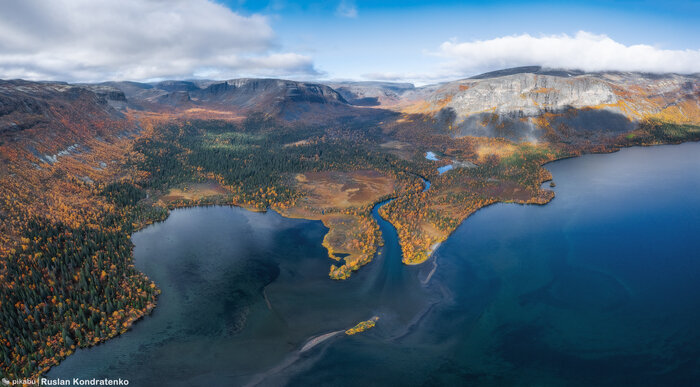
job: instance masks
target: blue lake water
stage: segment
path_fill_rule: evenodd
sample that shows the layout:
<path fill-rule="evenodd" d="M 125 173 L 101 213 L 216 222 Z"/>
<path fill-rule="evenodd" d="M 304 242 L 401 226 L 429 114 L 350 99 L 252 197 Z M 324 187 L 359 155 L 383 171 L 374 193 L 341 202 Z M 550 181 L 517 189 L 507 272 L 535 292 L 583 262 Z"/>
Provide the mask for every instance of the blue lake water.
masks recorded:
<path fill-rule="evenodd" d="M 454 166 L 452 164 L 448 164 L 441 167 L 438 167 L 437 170 L 440 175 L 448 171 L 453 169 Z M 439 159 L 435 153 L 431 151 L 427 151 L 425 155 L 425 158 L 432 161 L 439 161 Z"/>
<path fill-rule="evenodd" d="M 127 377 L 133 386 L 242 385 L 253 383 L 264 385 L 544 385 L 548 386 L 633 385 L 697 385 L 700 375 L 700 142 L 679 145 L 628 149 L 612 154 L 584 156 L 548 164 L 556 183 L 556 199 L 544 206 L 498 204 L 482 209 L 465 221 L 425 264 L 413 268 L 402 265 L 395 229 L 380 219 L 385 244 L 377 258 L 345 282 L 328 280 L 329 260 L 321 244 L 325 229 L 319 222 L 286 219 L 273 212 L 253 213 L 227 206 L 175 210 L 167 220 L 133 234 L 135 264 L 164 290 L 155 311 L 125 334 L 102 345 L 78 352 L 50 371 L 48 377 Z M 377 327 L 356 336 L 336 335 L 301 353 L 300 349 L 314 337 L 346 328 L 377 315 Z"/>
<path fill-rule="evenodd" d="M 450 164 L 437 168 L 439 174 L 442 174 L 448 171 L 453 169 L 453 165 L 451 164 Z"/>

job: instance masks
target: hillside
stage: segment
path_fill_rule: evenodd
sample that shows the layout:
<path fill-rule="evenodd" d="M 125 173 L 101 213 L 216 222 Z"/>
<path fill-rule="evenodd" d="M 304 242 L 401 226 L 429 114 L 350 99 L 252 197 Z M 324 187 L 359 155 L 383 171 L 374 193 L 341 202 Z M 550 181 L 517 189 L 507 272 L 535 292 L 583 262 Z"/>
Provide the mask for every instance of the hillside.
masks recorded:
<path fill-rule="evenodd" d="M 415 93 L 417 89 L 413 84 L 409 83 L 375 82 L 336 82 L 327 84 L 339 93 L 351 104 L 358 106 L 393 106 L 406 99 L 408 95 Z"/>
<path fill-rule="evenodd" d="M 281 118 L 288 121 L 297 121 L 318 122 L 343 116 L 359 118 L 363 116 L 382 113 L 376 110 L 360 109 L 348 103 L 341 94 L 329 86 L 313 83 L 274 79 L 252 79 L 247 78 L 222 81 L 165 81 L 152 84 L 129 82 L 109 82 L 98 85 L 85 85 L 96 91 L 109 87 L 119 90 L 126 96 L 126 107 L 136 110 L 157 112 L 202 118 L 240 118 L 252 112 L 260 113 Z"/>
<path fill-rule="evenodd" d="M 552 177 L 543 166 L 547 162 L 588 152 L 612 152 L 622 147 L 699 140 L 697 77 L 676 75 L 543 73 L 536 69 L 519 69 L 421 88 L 381 83 L 336 85 L 342 92 L 319 84 L 269 79 L 244 79 L 229 81 L 167 81 L 158 83 L 112 82 L 88 85 L 0 80 L 0 301 L 0 326 L 12 328 L 0 332 L 4 375 L 29 376 L 44 372 L 80 347 L 90 346 L 118 335 L 155 307 L 158 287 L 133 267 L 130 233 L 168 216 L 168 210 L 179 207 L 215 204 L 235 205 L 254 210 L 274 209 L 285 216 L 319 220 L 329 229 L 322 242 L 328 253 L 330 279 L 346 279 L 374 258 L 383 238 L 371 211 L 376 202 L 395 198 L 379 211 L 397 230 L 405 264 L 421 264 L 472 213 L 495 202 L 546 204 L 555 194 L 541 185 Z M 426 192 L 422 177 L 432 183 Z"/>
<path fill-rule="evenodd" d="M 549 70 L 535 66 L 498 71 L 444 84 L 423 99 L 401 109 L 409 113 L 425 113 L 443 117 L 451 127 L 453 136 L 478 136 L 503 137 L 518 141 L 527 141 L 547 139 L 551 141 L 589 141 L 609 133 L 621 133 L 638 128 L 640 123 L 648 119 L 658 119 L 679 124 L 700 123 L 700 78 L 696 75 L 626 73 L 617 72 L 591 73 L 569 70 Z"/>
<path fill-rule="evenodd" d="M 91 137 L 107 134 L 100 130 L 103 126 L 123 120 L 124 116 L 110 105 L 108 100 L 125 101 L 125 95 L 116 89 L 104 90 L 100 93 L 87 88 L 63 83 L 42 83 L 19 80 L 0 81 L 0 135 L 6 141 L 12 142 L 27 138 L 36 141 L 40 138 L 50 140 L 53 146 L 63 146 L 76 137 Z"/>

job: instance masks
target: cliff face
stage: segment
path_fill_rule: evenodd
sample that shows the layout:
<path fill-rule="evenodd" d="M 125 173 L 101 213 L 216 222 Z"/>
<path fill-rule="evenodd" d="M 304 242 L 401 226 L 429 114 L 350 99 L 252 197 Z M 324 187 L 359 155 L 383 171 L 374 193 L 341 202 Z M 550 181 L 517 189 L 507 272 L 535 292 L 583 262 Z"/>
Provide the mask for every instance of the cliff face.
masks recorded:
<path fill-rule="evenodd" d="M 619 132 L 633 129 L 644 119 L 655 118 L 677 123 L 700 123 L 700 78 L 694 74 L 686 76 L 673 74 L 657 75 L 634 73 L 585 73 L 562 70 L 542 70 L 538 66 L 518 69 L 504 70 L 442 85 L 421 101 L 414 102 L 403 110 L 407 112 L 418 112 L 438 115 L 449 124 L 455 136 L 469 135 L 503 137 L 518 140 L 537 140 L 552 131 L 566 131 L 575 136 L 595 136 L 599 133 Z"/>
<path fill-rule="evenodd" d="M 548 111 L 559 111 L 569 107 L 576 108 L 606 104 L 615 104 L 619 100 L 609 85 L 596 78 L 586 77 L 576 79 L 530 74 L 518 74 L 481 80 L 468 80 L 449 83 L 435 92 L 427 100 L 432 109 L 452 108 L 460 121 L 472 114 L 488 112 L 502 115 L 535 116 Z"/>
<path fill-rule="evenodd" d="M 332 88 L 321 84 L 275 79 L 255 79 L 245 78 L 222 81 L 165 81 L 153 84 L 129 82 L 111 82 L 102 84 L 122 90 L 128 99 L 126 105 L 131 109 L 179 114 L 188 114 L 195 111 L 199 118 L 206 118 L 207 114 L 214 115 L 228 114 L 228 117 L 240 117 L 252 112 L 258 112 L 288 120 L 316 121 L 331 117 L 347 116 L 361 116 L 372 112 L 358 110 L 348 103 L 342 95 Z"/>
<path fill-rule="evenodd" d="M 36 147 L 42 146 L 48 151 L 75 143 L 80 139 L 86 139 L 98 136 L 109 136 L 125 129 L 123 114 L 114 108 L 115 104 L 125 103 L 126 98 L 121 91 L 107 86 L 91 88 L 60 83 L 46 83 L 13 80 L 9 81 L 0 81 L 0 138 L 3 143 L 30 142 Z"/>
<path fill-rule="evenodd" d="M 338 92 L 327 86 L 316 84 L 274 79 L 237 79 L 214 83 L 205 88 L 195 90 L 190 92 L 194 100 L 206 103 L 214 103 L 246 108 L 256 107 L 262 104 L 270 104 L 288 102 L 332 104 L 347 104 L 345 100 Z"/>

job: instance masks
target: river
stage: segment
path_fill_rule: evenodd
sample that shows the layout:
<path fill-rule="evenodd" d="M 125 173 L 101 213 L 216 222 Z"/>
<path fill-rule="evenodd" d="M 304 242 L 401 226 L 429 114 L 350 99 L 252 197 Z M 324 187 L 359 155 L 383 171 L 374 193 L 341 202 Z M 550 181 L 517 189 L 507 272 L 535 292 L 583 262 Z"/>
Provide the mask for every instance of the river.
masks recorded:
<path fill-rule="evenodd" d="M 436 385 L 459 384 L 486 385 L 691 385 L 700 378 L 700 240 L 700 143 L 625 149 L 613 154 L 583 156 L 547 164 L 557 184 L 555 200 L 544 206 L 497 204 L 479 211 L 463 223 L 423 266 L 403 266 L 395 229 L 374 211 L 385 241 L 376 259 L 342 283 L 327 278 L 330 261 L 320 243 L 326 230 L 320 222 L 283 218 L 274 212 L 254 213 L 231 207 L 207 207 L 175 210 L 167 220 L 133 234 L 135 265 L 155 281 L 163 291 L 155 311 L 127 333 L 94 348 L 80 350 L 49 372 L 49 378 L 95 377 L 128 378 L 131 386 L 260 385 Z M 378 315 L 377 327 L 352 337 L 338 331 Z"/>

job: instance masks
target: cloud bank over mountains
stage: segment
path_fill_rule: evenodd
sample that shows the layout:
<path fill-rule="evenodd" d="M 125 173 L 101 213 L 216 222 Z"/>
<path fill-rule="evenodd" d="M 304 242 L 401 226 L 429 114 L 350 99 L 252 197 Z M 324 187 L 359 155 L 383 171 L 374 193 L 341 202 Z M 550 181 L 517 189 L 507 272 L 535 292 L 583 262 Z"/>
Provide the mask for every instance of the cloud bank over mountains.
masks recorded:
<path fill-rule="evenodd" d="M 226 78 L 246 75 L 265 76 L 312 76 L 318 74 L 310 57 L 296 53 L 280 52 L 277 46 L 275 34 L 266 17 L 258 15 L 243 16 L 222 5 L 206 0 L 105 1 L 101 0 L 60 0 L 56 1 L 25 0 L 16 2 L 0 2 L 0 74 L 0 78 L 23 78 L 37 80 L 93 81 L 110 80 L 198 77 Z"/>
<path fill-rule="evenodd" d="M 564 34 L 535 37 L 528 34 L 523 34 L 469 42 L 447 41 L 441 44 L 437 50 L 424 53 L 435 58 L 437 62 L 432 72 L 419 73 L 378 72 L 363 74 L 363 78 L 370 80 L 393 81 L 410 81 L 424 84 L 457 79 L 495 70 L 523 66 L 537 65 L 547 68 L 577 69 L 589 72 L 610 71 L 689 74 L 700 73 L 700 50 L 669 50 L 643 44 L 626 46 L 605 35 L 598 35 L 580 30 L 576 35 L 572 36 Z"/>
<path fill-rule="evenodd" d="M 626 46 L 606 36 L 580 31 L 574 37 L 565 34 L 536 37 L 526 34 L 469 42 L 459 42 L 449 41 L 441 44 L 439 50 L 435 55 L 446 60 L 442 65 L 444 71 L 466 74 L 502 68 L 530 65 L 540 65 L 544 67 L 575 69 L 590 71 L 616 70 L 621 71 L 691 73 L 700 72 L 700 50 L 667 50 L 644 44 Z"/>

